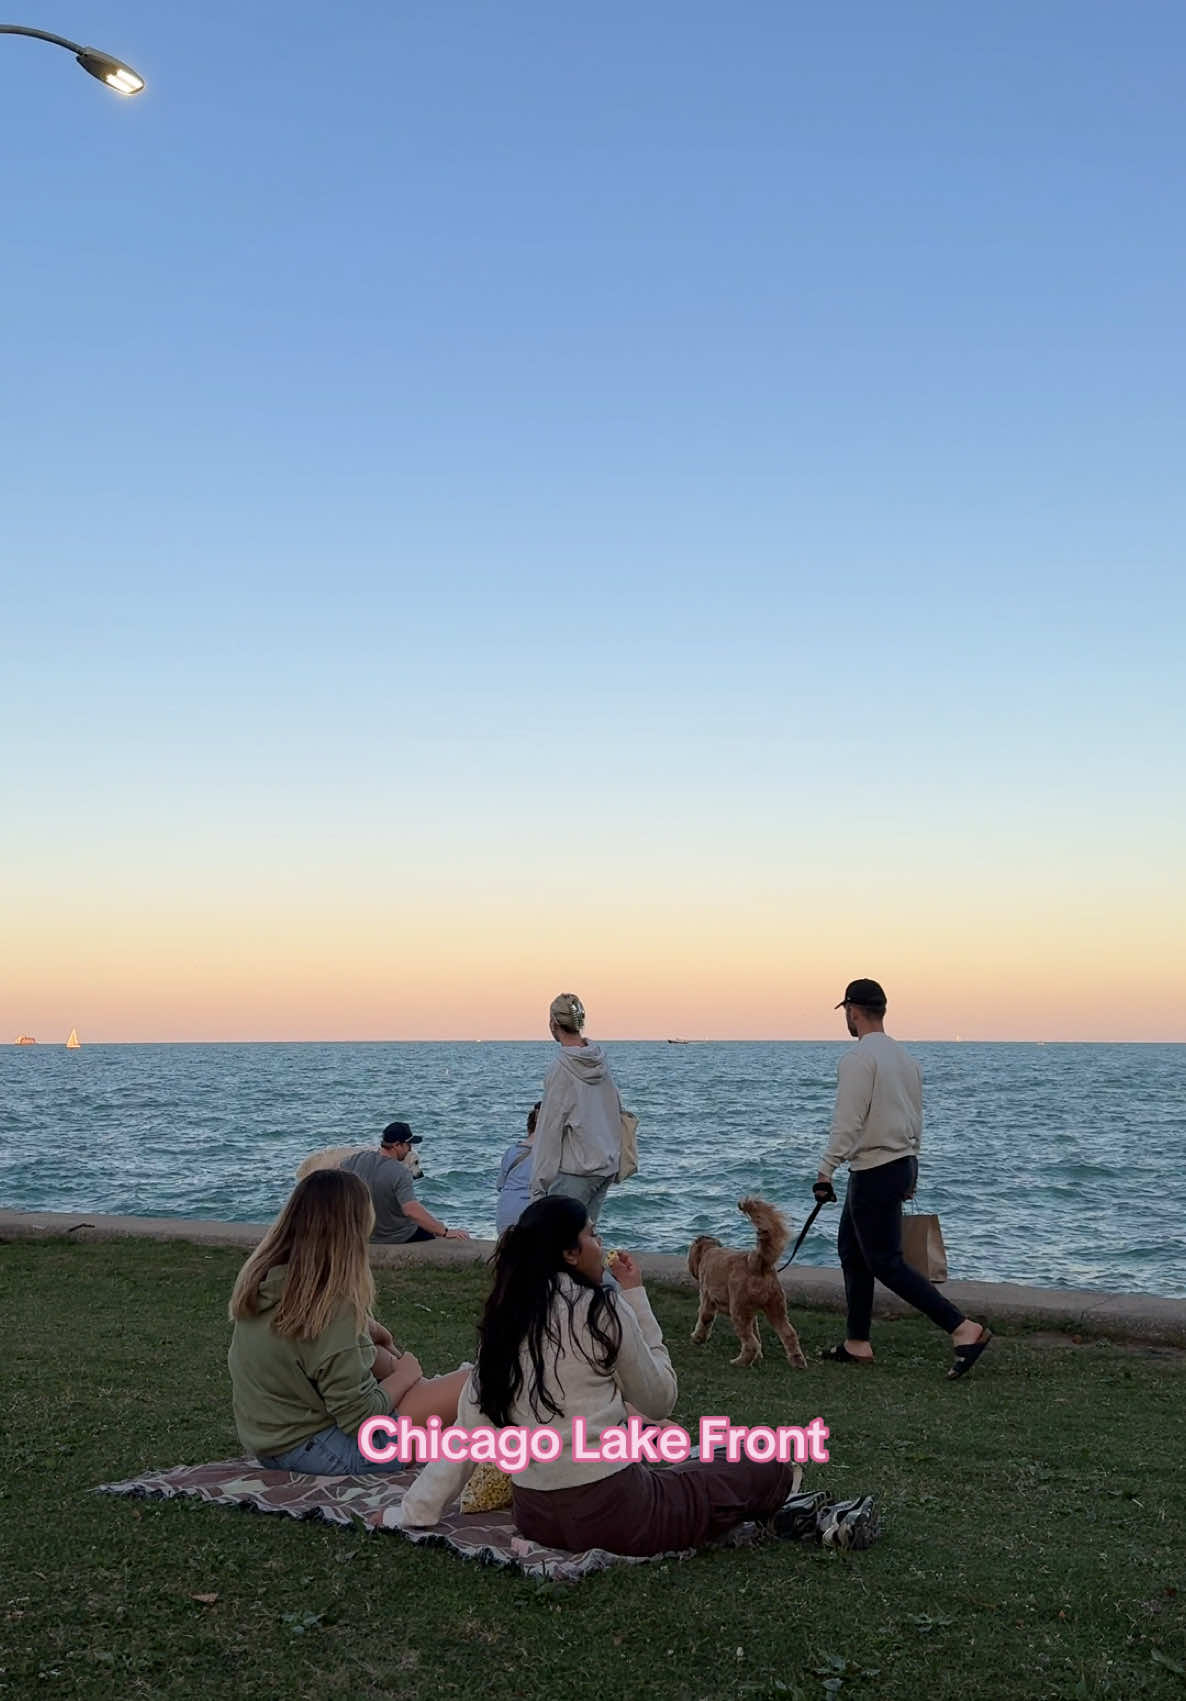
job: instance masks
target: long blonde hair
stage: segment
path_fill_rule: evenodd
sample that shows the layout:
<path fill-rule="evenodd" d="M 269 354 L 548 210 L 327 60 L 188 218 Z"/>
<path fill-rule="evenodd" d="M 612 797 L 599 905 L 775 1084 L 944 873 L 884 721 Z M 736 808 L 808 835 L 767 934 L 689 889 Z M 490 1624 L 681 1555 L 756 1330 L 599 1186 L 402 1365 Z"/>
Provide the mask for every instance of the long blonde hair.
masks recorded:
<path fill-rule="evenodd" d="M 271 1267 L 288 1265 L 285 1290 L 271 1317 L 271 1328 L 282 1337 L 311 1340 L 325 1330 L 344 1301 L 354 1310 L 357 1328 L 362 1329 L 374 1303 L 374 1286 L 368 1258 L 368 1241 L 375 1222 L 371 1191 L 358 1175 L 342 1170 L 315 1171 L 298 1184 L 276 1220 L 239 1273 L 228 1307 L 232 1321 L 258 1316 L 260 1287 Z"/>

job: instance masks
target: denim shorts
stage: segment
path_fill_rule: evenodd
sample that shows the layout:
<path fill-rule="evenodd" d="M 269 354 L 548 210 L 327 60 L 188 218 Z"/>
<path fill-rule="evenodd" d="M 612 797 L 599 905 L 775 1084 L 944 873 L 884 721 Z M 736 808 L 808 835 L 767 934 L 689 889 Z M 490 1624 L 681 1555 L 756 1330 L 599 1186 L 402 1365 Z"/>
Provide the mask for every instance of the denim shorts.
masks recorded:
<path fill-rule="evenodd" d="M 332 1425 L 280 1455 L 258 1455 L 260 1465 L 270 1469 L 280 1469 L 322 1476 L 334 1476 L 398 1472 L 407 1468 L 405 1462 L 397 1458 L 385 1464 L 367 1460 L 359 1448 L 356 1436 L 347 1433 Z"/>

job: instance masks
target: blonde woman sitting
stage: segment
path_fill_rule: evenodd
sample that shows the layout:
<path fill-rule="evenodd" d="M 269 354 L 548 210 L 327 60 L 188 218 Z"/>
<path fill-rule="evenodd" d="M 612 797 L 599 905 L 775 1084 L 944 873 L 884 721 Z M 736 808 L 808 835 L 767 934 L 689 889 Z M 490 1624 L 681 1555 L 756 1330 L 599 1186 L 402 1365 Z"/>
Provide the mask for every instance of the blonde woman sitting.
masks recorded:
<path fill-rule="evenodd" d="M 433 1414 L 446 1425 L 456 1422 L 458 1400 L 469 1367 L 435 1379 L 424 1378 L 417 1358 L 396 1348 L 390 1333 L 373 1318 L 374 1289 L 368 1254 L 374 1214 L 370 1190 L 358 1176 L 339 1170 L 316 1171 L 298 1184 L 278 1218 L 240 1272 L 228 1308 L 235 1327 L 228 1355 L 235 1421 L 241 1444 L 266 1467 L 328 1476 L 403 1470 L 400 1460 L 384 1465 L 368 1461 L 357 1446 L 357 1428 L 368 1417 L 396 1413 L 422 1425 Z"/>

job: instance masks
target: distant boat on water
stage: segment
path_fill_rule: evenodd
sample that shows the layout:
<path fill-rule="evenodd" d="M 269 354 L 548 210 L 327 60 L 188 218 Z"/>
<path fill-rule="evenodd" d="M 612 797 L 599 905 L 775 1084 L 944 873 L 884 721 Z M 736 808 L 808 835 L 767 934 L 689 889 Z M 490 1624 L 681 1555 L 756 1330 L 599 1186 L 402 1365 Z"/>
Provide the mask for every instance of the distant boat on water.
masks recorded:
<path fill-rule="evenodd" d="M 31 1046 L 37 1043 L 36 1039 L 32 1036 L 22 1034 L 16 1038 L 15 1044 L 19 1046 Z"/>
<path fill-rule="evenodd" d="M 66 1049 L 81 1049 L 81 1045 L 76 1028 L 72 1028 L 69 1036 L 66 1042 Z"/>
<path fill-rule="evenodd" d="M 686 1045 L 690 1043 L 688 1040 L 680 1038 L 668 1038 L 666 1042 L 670 1045 Z"/>

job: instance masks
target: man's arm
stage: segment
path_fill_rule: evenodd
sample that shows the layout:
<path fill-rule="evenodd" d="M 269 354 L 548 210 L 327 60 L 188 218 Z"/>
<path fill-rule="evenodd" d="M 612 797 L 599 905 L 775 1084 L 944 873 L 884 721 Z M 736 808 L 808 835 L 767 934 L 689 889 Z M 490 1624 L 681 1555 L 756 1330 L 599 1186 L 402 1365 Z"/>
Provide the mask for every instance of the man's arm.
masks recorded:
<path fill-rule="evenodd" d="M 416 1200 L 412 1199 L 403 1204 L 402 1208 L 405 1215 L 434 1235 L 443 1238 L 470 1239 L 468 1231 L 461 1229 L 449 1229 Z"/>
<path fill-rule="evenodd" d="M 874 1077 L 874 1066 L 871 1057 L 862 1057 L 858 1047 L 840 1060 L 837 1093 L 829 1141 L 819 1165 L 818 1182 L 829 1182 L 837 1166 L 854 1154 L 869 1113 Z"/>
<path fill-rule="evenodd" d="M 469 1239 L 468 1232 L 463 1230 L 450 1230 L 416 1200 L 411 1176 L 404 1166 L 393 1161 L 392 1167 L 403 1172 L 392 1177 L 392 1185 L 399 1210 L 412 1221 L 439 1238 Z"/>

